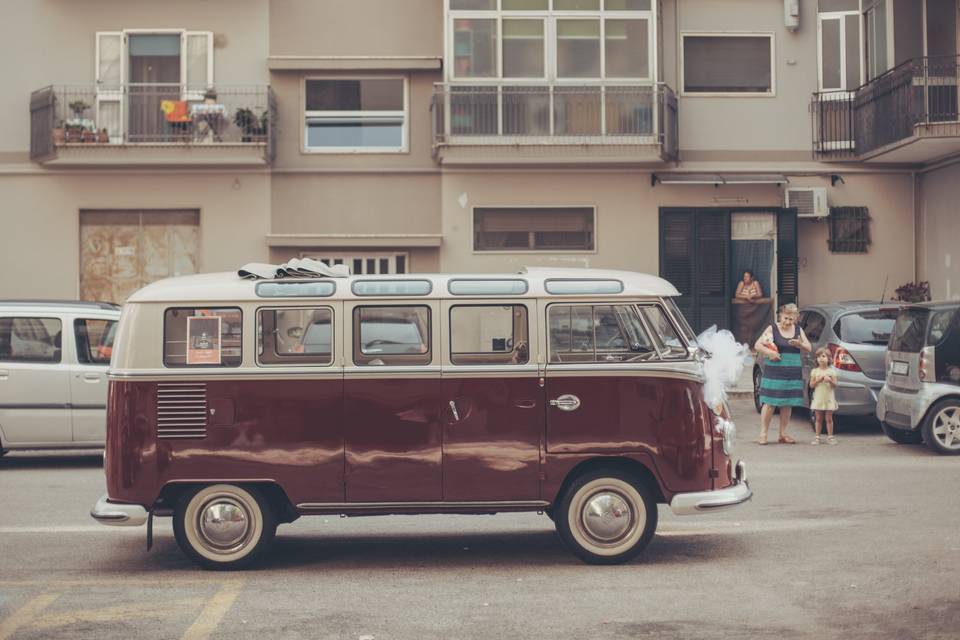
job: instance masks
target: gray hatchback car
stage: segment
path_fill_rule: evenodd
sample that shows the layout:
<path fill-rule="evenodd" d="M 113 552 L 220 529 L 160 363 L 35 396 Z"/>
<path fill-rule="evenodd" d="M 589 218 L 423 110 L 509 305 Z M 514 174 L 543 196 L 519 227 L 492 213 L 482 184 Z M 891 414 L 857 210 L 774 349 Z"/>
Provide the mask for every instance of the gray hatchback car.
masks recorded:
<path fill-rule="evenodd" d="M 913 305 L 903 308 L 897 321 L 890 341 L 887 359 L 887 380 L 879 398 L 877 415 L 887 436 L 899 443 L 918 443 L 922 441 L 932 450 L 941 454 L 960 455 L 960 302 L 953 301 Z"/>
<path fill-rule="evenodd" d="M 838 384 L 835 395 L 839 406 L 834 416 L 874 416 L 879 393 L 884 384 L 887 344 L 900 308 L 892 304 L 866 301 L 850 301 L 802 306 L 798 322 L 811 343 L 812 351 L 802 355 L 803 376 L 806 384 L 812 368 L 816 366 L 815 353 L 822 346 L 830 350 L 832 364 L 838 371 Z M 756 408 L 760 411 L 759 391 L 765 362 L 759 356 L 753 370 L 753 389 Z M 809 402 L 809 390 L 806 394 Z"/>

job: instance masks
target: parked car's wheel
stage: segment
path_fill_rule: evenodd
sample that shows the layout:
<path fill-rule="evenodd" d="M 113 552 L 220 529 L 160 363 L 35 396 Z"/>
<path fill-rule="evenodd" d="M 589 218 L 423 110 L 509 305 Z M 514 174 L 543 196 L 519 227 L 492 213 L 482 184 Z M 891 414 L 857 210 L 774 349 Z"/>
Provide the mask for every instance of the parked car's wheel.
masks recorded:
<path fill-rule="evenodd" d="M 760 400 L 760 389 L 762 381 L 762 373 L 760 367 L 754 367 L 753 374 L 753 397 L 756 411 L 760 413 L 762 409 L 762 404 Z"/>
<path fill-rule="evenodd" d="M 923 437 L 919 429 L 910 431 L 892 427 L 881 421 L 881 429 L 886 436 L 893 441 L 899 444 L 918 444 L 923 441 Z"/>
<path fill-rule="evenodd" d="M 217 484 L 199 488 L 185 493 L 179 498 L 174 515 L 174 531 L 177 542 L 183 552 L 201 566 L 214 569 L 235 569 L 249 565 L 268 547 L 275 534 L 277 523 L 274 511 L 259 491 L 228 484 Z"/>
<path fill-rule="evenodd" d="M 960 399 L 947 398 L 938 402 L 931 407 L 922 426 L 923 440 L 930 449 L 940 454 L 953 455 L 960 455 Z"/>
<path fill-rule="evenodd" d="M 625 562 L 635 557 L 647 546 L 654 534 L 658 518 L 656 502 L 650 489 L 631 475 L 620 471 L 598 470 L 583 475 L 575 480 L 566 492 L 555 514 L 555 522 L 559 535 L 567 547 L 585 562 L 592 564 L 615 564 Z"/>

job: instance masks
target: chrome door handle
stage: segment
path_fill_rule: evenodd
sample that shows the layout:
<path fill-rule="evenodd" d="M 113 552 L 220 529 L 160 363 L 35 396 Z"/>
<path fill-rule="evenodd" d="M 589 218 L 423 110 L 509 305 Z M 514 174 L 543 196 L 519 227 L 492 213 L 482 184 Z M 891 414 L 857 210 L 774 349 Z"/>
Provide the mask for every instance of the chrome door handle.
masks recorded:
<path fill-rule="evenodd" d="M 449 403 L 450 409 L 455 421 L 460 421 L 460 416 L 456 404 L 452 399 Z"/>
<path fill-rule="evenodd" d="M 555 399 L 551 399 L 549 402 L 550 406 L 554 406 L 563 411 L 573 411 L 579 408 L 581 404 L 580 400 L 577 396 L 570 394 L 564 394 Z"/>
<path fill-rule="evenodd" d="M 83 377 L 84 381 L 89 382 L 96 383 L 100 382 L 101 378 L 100 374 L 84 374 Z"/>

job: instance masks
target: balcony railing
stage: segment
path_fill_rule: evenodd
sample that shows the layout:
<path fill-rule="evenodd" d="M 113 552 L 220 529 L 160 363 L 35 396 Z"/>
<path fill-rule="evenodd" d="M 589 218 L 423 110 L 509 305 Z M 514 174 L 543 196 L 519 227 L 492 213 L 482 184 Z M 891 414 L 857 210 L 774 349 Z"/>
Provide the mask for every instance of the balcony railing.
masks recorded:
<path fill-rule="evenodd" d="M 661 84 L 627 85 L 521 85 L 515 84 L 479 85 L 445 84 L 435 84 L 432 109 L 434 149 L 457 146 L 543 146 L 560 145 L 657 146 L 664 160 L 676 160 L 678 153 L 678 109 L 676 96 L 668 86 Z"/>
<path fill-rule="evenodd" d="M 31 159 L 42 162 L 54 159 L 63 150 L 106 149 L 117 147 L 188 147 L 253 149 L 267 164 L 273 160 L 277 103 L 269 86 L 219 86 L 201 89 L 178 85 L 131 85 L 117 86 L 92 85 L 78 86 L 49 86 L 31 94 Z"/>
<path fill-rule="evenodd" d="M 960 117 L 958 113 L 958 82 L 960 67 L 957 56 L 932 56 L 909 60 L 877 77 L 852 92 L 828 92 L 814 94 L 812 103 L 814 155 L 821 158 L 835 158 L 839 156 L 862 157 L 922 134 L 918 127 L 932 127 L 936 137 L 960 137 Z"/>

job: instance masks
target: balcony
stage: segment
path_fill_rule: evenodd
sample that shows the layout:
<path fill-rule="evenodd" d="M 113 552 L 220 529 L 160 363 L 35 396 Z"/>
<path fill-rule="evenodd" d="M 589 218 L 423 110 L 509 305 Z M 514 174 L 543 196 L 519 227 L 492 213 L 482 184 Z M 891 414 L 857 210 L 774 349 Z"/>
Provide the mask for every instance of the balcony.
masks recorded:
<path fill-rule="evenodd" d="M 673 91 L 664 84 L 621 85 L 523 85 L 512 84 L 435 84 L 432 108 L 434 158 L 444 164 L 543 164 L 576 163 L 660 164 L 678 159 L 678 105 Z"/>
<path fill-rule="evenodd" d="M 814 94 L 811 107 L 814 157 L 825 160 L 857 160 L 865 162 L 922 164 L 931 162 L 960 152 L 960 118 L 958 114 L 958 56 L 938 56 L 912 59 L 890 70 L 851 92 L 830 92 Z"/>
<path fill-rule="evenodd" d="M 119 86 L 88 85 L 84 86 L 50 86 L 31 93 L 31 160 L 51 167 L 172 166 L 269 166 L 274 156 L 276 107 L 273 91 L 268 86 L 219 86 L 196 90 L 180 85 L 125 85 Z"/>

